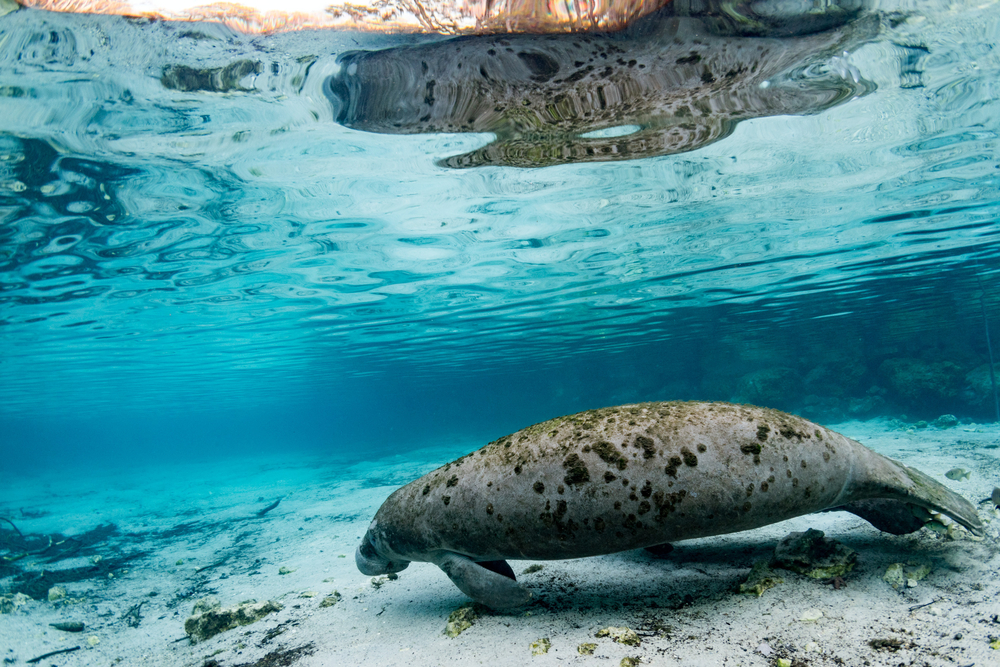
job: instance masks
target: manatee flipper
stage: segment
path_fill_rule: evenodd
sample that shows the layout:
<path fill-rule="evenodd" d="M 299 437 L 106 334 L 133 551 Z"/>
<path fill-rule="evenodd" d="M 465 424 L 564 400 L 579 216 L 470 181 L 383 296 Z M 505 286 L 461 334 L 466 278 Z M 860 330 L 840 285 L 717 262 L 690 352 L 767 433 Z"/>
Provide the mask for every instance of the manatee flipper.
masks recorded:
<path fill-rule="evenodd" d="M 505 560 L 496 560 L 492 561 L 477 561 L 476 564 L 488 570 L 504 576 L 512 580 L 516 581 L 516 577 L 510 565 Z"/>
<path fill-rule="evenodd" d="M 645 547 L 644 550 L 656 558 L 664 558 L 675 549 L 671 543 L 664 543 Z"/>
<path fill-rule="evenodd" d="M 870 499 L 849 503 L 845 505 L 833 508 L 826 511 L 847 511 L 865 520 L 879 530 L 895 535 L 901 535 L 911 533 L 921 529 L 925 525 L 925 521 L 914 514 L 912 506 L 905 502 L 888 499 Z"/>
<path fill-rule="evenodd" d="M 973 535 L 983 536 L 983 526 L 975 508 L 970 502 L 920 471 L 889 459 L 883 459 L 883 470 L 893 470 L 896 475 L 900 473 L 907 478 L 908 484 L 897 482 L 891 486 L 886 485 L 874 475 L 866 482 L 875 497 L 844 504 L 830 509 L 848 511 L 864 519 L 880 530 L 898 535 L 914 532 L 928 523 L 940 523 L 940 515 L 946 515 L 969 530 Z"/>
<path fill-rule="evenodd" d="M 446 551 L 438 553 L 433 560 L 460 590 L 473 599 L 495 609 L 502 609 L 522 606 L 530 600 L 531 594 L 514 581 L 512 571 L 507 575 L 485 567 L 486 563 L 499 568 L 498 563 L 503 563 L 509 571 L 511 567 L 503 561 L 488 561 L 484 563 L 476 563 L 466 556 Z"/>

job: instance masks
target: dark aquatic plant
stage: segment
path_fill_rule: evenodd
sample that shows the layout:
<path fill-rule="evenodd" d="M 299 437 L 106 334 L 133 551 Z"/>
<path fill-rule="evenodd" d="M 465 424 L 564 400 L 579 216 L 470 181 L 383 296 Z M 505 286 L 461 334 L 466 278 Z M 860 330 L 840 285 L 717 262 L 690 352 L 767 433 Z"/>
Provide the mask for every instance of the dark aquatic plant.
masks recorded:
<path fill-rule="evenodd" d="M 494 133 L 496 140 L 472 152 L 443 159 L 439 164 L 455 168 L 495 165 L 537 167 L 566 163 L 630 159 L 689 152 L 730 135 L 740 121 L 765 116 L 816 114 L 874 89 L 874 84 L 863 80 L 842 55 L 876 34 L 879 19 L 871 15 L 824 32 L 790 37 L 749 37 L 716 35 L 702 19 L 660 14 L 637 23 L 622 33 L 605 34 L 476 36 L 376 51 L 352 51 L 339 56 L 340 71 L 326 81 L 325 89 L 339 124 L 359 130 L 390 134 L 447 133 Z"/>
<path fill-rule="evenodd" d="M 990 332 L 985 306 L 985 290 L 977 270 L 976 278 L 980 289 L 980 304 L 985 333 L 985 338 L 988 355 L 990 379 L 995 408 L 995 421 L 1000 422 L 1000 399 L 998 395 L 992 351 Z"/>

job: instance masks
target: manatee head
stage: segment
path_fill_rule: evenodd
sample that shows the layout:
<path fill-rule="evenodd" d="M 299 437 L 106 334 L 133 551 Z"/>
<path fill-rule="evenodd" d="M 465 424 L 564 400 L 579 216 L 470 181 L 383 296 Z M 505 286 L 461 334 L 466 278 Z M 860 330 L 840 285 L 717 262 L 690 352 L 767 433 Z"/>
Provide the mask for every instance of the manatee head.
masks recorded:
<path fill-rule="evenodd" d="M 367 576 L 374 576 L 398 572 L 406 568 L 410 561 L 400 558 L 387 550 L 379 548 L 379 544 L 377 520 L 374 520 L 367 531 L 356 551 L 355 557 L 358 569 Z"/>

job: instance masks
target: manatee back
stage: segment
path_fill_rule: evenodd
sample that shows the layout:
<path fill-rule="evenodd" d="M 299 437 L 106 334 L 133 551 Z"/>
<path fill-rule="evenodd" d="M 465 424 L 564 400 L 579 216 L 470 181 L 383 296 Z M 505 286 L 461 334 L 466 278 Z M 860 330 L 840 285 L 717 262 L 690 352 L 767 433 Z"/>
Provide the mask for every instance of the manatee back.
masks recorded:
<path fill-rule="evenodd" d="M 642 403 L 589 411 L 543 422 L 504 437 L 425 476 L 395 492 L 376 515 L 386 543 L 399 555 L 418 561 L 435 550 L 450 550 L 481 560 L 570 558 L 616 552 L 672 541 L 748 529 L 845 503 L 858 450 L 874 454 L 855 442 L 804 419 L 773 410 L 731 403 Z"/>

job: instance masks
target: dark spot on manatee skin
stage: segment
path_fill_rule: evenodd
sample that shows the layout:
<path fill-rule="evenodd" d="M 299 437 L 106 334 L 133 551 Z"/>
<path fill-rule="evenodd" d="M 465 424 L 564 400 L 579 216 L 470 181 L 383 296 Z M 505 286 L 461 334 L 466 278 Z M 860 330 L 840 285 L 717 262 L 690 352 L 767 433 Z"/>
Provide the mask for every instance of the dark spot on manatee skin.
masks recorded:
<path fill-rule="evenodd" d="M 790 461 L 789 460 L 787 455 L 784 455 L 783 457 L 783 461 L 786 462 Z"/>
<path fill-rule="evenodd" d="M 606 463 L 617 466 L 619 470 L 625 470 L 627 466 L 627 462 L 625 458 L 612 443 L 602 440 L 592 446 L 592 450 Z"/>
<path fill-rule="evenodd" d="M 698 462 L 697 456 L 686 447 L 682 447 L 681 454 L 684 464 L 690 467 L 696 467 Z"/>
<path fill-rule="evenodd" d="M 767 438 L 770 431 L 770 427 L 766 424 L 762 424 L 758 427 L 756 436 L 759 441 L 764 442 Z"/>
<path fill-rule="evenodd" d="M 502 522 L 503 520 L 503 518 L 501 514 L 497 514 L 497 518 L 498 522 Z"/>
<path fill-rule="evenodd" d="M 635 492 L 636 491 L 632 491 L 630 494 L 629 499 L 634 502 L 638 501 L 638 497 Z"/>
<path fill-rule="evenodd" d="M 650 511 L 651 507 L 650 502 L 643 500 L 639 505 L 637 512 L 640 516 Z"/>
<path fill-rule="evenodd" d="M 649 498 L 652 492 L 652 486 L 650 481 L 646 480 L 644 485 L 639 493 L 645 498 Z"/>
<path fill-rule="evenodd" d="M 422 493 L 422 495 L 428 495 L 431 489 L 430 485 L 426 485 L 423 490 Z"/>
<path fill-rule="evenodd" d="M 639 435 L 636 439 L 635 446 L 642 449 L 644 458 L 647 459 L 652 458 L 656 453 L 655 444 L 653 440 L 645 436 Z"/>
<path fill-rule="evenodd" d="M 830 459 L 831 458 L 829 452 L 823 452 L 823 457 L 824 461 L 828 462 Z"/>
<path fill-rule="evenodd" d="M 446 483 L 446 487 L 452 487 L 456 486 L 458 482 L 458 478 L 457 475 L 453 475 L 452 477 L 448 479 Z"/>
<path fill-rule="evenodd" d="M 792 481 L 792 485 L 793 487 L 797 487 L 799 483 L 799 482 L 798 478 L 793 478 Z"/>
<path fill-rule="evenodd" d="M 822 434 L 819 430 L 815 430 L 814 433 L 815 437 L 820 440 L 824 439 L 823 438 Z"/>
<path fill-rule="evenodd" d="M 753 483 L 750 483 L 747 487 L 746 491 L 746 495 L 749 497 L 753 495 L 754 487 Z"/>
<path fill-rule="evenodd" d="M 563 466 L 567 471 L 563 481 L 568 485 L 582 484 L 590 481 L 589 471 L 584 463 L 576 453 L 571 453 L 564 459 Z"/>
<path fill-rule="evenodd" d="M 616 510 L 620 510 L 622 506 L 622 504 L 620 501 L 616 501 L 614 504 L 614 509 Z"/>
<path fill-rule="evenodd" d="M 562 485 L 558 485 L 557 489 L 557 493 L 559 494 L 563 494 L 565 489 L 566 488 Z"/>
<path fill-rule="evenodd" d="M 801 460 L 800 463 L 800 464 L 803 469 L 807 467 L 805 460 Z"/>
<path fill-rule="evenodd" d="M 748 501 L 743 504 L 742 509 L 745 513 L 751 510 L 752 506 L 752 504 Z"/>
<path fill-rule="evenodd" d="M 808 438 L 808 434 L 800 433 L 794 430 L 791 426 L 786 424 L 782 426 L 779 432 L 784 438 L 789 440 L 793 437 L 797 438 L 801 442 L 804 436 Z"/>
<path fill-rule="evenodd" d="M 517 475 L 521 474 L 522 470 L 522 466 L 519 464 L 515 466 L 514 471 Z"/>
<path fill-rule="evenodd" d="M 616 475 L 615 475 L 610 471 L 606 471 L 604 474 L 604 479 L 606 483 L 609 483 L 617 479 Z"/>
<path fill-rule="evenodd" d="M 598 532 L 602 534 L 605 528 L 605 521 L 599 517 L 594 519 L 594 529 Z"/>
<path fill-rule="evenodd" d="M 668 464 L 665 468 L 665 473 L 670 476 L 676 478 L 676 474 L 677 470 L 683 462 L 680 456 L 671 456 L 668 460 Z"/>
<path fill-rule="evenodd" d="M 488 503 L 486 507 L 486 512 L 488 515 L 492 515 L 494 511 L 494 509 L 492 505 L 492 503 Z"/>
<path fill-rule="evenodd" d="M 623 486 L 627 487 L 629 485 L 629 481 L 627 478 L 623 478 L 622 481 Z"/>
<path fill-rule="evenodd" d="M 760 490 L 763 492 L 767 492 L 769 488 L 769 483 L 767 482 L 762 482 L 760 485 Z"/>
<path fill-rule="evenodd" d="M 703 444 L 698 444 L 697 447 L 697 451 L 700 453 L 705 453 L 707 450 L 707 446 Z"/>
<path fill-rule="evenodd" d="M 442 500 L 446 506 L 450 503 L 451 497 L 449 496 L 443 496 Z"/>
<path fill-rule="evenodd" d="M 807 487 L 804 492 L 805 499 L 806 498 L 810 498 L 812 494 L 812 489 Z"/>
<path fill-rule="evenodd" d="M 749 443 L 741 445 L 740 450 L 744 454 L 757 456 L 762 452 L 762 448 L 759 442 Z"/>
<path fill-rule="evenodd" d="M 540 494 L 542 494 L 543 493 L 545 489 L 544 484 L 540 481 L 536 481 L 533 486 L 534 491 Z"/>

